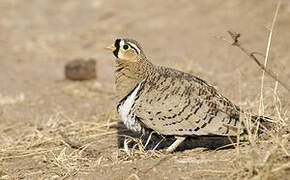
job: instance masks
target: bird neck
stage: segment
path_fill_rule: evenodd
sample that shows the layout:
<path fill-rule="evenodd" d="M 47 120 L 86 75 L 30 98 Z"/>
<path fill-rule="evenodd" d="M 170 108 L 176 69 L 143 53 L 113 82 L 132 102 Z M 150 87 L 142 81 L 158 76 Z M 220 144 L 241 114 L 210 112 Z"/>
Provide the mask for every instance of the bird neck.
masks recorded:
<path fill-rule="evenodd" d="M 152 63 L 145 59 L 139 60 L 135 62 L 128 61 L 120 59 L 117 59 L 116 62 L 115 77 L 116 89 L 119 102 L 121 100 L 129 94 L 136 86 L 139 83 L 148 76 L 148 73 L 153 66 Z"/>

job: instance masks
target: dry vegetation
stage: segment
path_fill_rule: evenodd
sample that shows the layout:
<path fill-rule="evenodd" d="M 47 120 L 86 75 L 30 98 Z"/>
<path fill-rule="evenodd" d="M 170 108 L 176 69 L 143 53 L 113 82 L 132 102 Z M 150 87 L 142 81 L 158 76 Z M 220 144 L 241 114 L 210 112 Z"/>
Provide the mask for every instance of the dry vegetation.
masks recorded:
<path fill-rule="evenodd" d="M 169 49 L 157 49 L 171 43 L 173 39 L 166 40 L 155 34 L 149 36 L 145 27 L 135 22 L 139 19 L 143 20 L 151 15 L 139 13 L 136 9 L 134 18 L 124 9 L 119 17 L 115 12 L 124 6 L 135 7 L 133 1 L 124 1 L 125 5 L 119 3 L 88 0 L 79 8 L 80 3 L 65 1 L 52 1 L 45 3 L 34 0 L 31 6 L 17 0 L 0 2 L 0 33 L 1 48 L 0 53 L 0 112 L 0 179 L 160 179 L 290 179 L 290 121 L 289 117 L 290 97 L 289 92 L 265 74 L 239 51 L 235 52 L 233 47 L 227 48 L 223 41 L 214 38 L 215 44 L 203 44 L 211 32 L 218 36 L 228 28 L 221 23 L 231 15 L 233 20 L 226 23 L 233 23 L 252 7 L 256 7 L 251 14 L 244 16 L 241 25 L 232 25 L 242 30 L 241 42 L 246 46 L 250 44 L 266 55 L 261 62 L 275 72 L 279 72 L 277 77 L 287 85 L 290 83 L 289 58 L 290 36 L 285 33 L 289 28 L 290 3 L 283 1 L 279 9 L 275 1 L 271 2 L 258 1 L 254 6 L 252 2 L 211 1 L 197 2 L 198 6 L 182 1 L 177 5 L 171 1 L 164 7 L 158 2 L 155 8 L 148 7 L 155 19 L 148 22 L 146 27 L 157 33 L 167 30 L 163 35 L 182 41 Z M 115 99 L 113 86 L 111 54 L 105 54 L 101 49 L 115 37 L 120 35 L 140 38 L 148 50 L 148 54 L 155 54 L 158 64 L 169 65 L 199 75 L 223 87 L 221 91 L 236 101 L 242 108 L 254 113 L 266 114 L 273 118 L 273 127 L 264 131 L 262 135 L 258 137 L 257 133 L 250 134 L 247 141 L 236 142 L 226 139 L 190 139 L 177 152 L 168 155 L 163 152 L 163 147 L 171 142 L 153 134 L 144 138 L 131 133 L 120 123 L 115 111 Z M 62 79 L 63 66 L 66 61 L 76 57 L 94 56 L 99 60 L 97 81 L 73 82 Z M 202 20 L 196 20 L 197 26 L 184 24 L 184 29 L 179 32 L 165 23 L 172 19 L 172 25 L 178 24 L 180 17 L 193 24 L 190 18 L 194 15 Z M 183 48 L 190 45 L 193 38 L 200 42 L 200 48 L 211 49 L 212 51 L 199 50 L 190 55 Z M 270 31 L 261 27 L 251 31 L 252 26 L 262 26 L 264 22 L 272 24 Z M 182 56 L 179 62 L 174 63 L 177 51 Z M 280 10 L 276 19 L 272 20 L 276 8 Z M 203 26 L 202 21 L 212 21 L 208 26 Z M 168 11 L 176 11 L 177 20 Z M 198 30 L 199 24 L 201 29 L 208 29 L 205 34 Z M 209 30 L 214 22 L 220 25 Z M 186 36 L 193 36 L 187 41 L 188 37 L 180 37 L 181 32 Z M 236 57 L 238 62 L 225 60 Z M 255 15 L 256 21 L 249 24 Z M 250 31 L 245 30 L 243 26 L 248 26 Z M 221 5 L 221 11 L 214 6 Z M 206 53 L 205 61 L 191 59 L 203 59 Z M 163 39 L 152 44 L 157 38 Z M 219 60 L 219 65 L 211 62 Z M 91 25 L 98 20 L 97 26 Z M 217 67 L 208 67 L 212 63 Z M 275 34 L 275 29 L 281 33 Z M 79 19 L 74 22 L 71 18 Z M 61 28 L 56 28 L 56 23 Z M 228 62 L 230 67 L 225 67 Z M 144 8 L 148 5 L 143 3 Z M 203 14 L 208 13 L 208 17 Z M 255 33 L 252 38 L 251 33 Z"/>

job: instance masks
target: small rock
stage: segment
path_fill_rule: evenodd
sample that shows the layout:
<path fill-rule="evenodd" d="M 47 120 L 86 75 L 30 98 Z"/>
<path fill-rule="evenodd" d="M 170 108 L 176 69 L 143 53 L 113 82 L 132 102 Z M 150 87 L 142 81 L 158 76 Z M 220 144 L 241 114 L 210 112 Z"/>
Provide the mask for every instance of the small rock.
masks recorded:
<path fill-rule="evenodd" d="M 65 76 L 67 79 L 74 80 L 84 80 L 95 79 L 96 77 L 96 62 L 94 59 L 84 60 L 80 59 L 76 59 L 68 62 L 65 67 Z"/>

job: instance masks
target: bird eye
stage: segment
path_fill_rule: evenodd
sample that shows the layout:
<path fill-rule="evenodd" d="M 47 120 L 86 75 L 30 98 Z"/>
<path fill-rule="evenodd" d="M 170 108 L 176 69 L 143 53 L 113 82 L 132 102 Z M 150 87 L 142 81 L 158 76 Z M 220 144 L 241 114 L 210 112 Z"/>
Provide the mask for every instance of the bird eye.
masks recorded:
<path fill-rule="evenodd" d="M 125 50 L 126 50 L 130 47 L 128 45 L 124 45 L 123 48 Z"/>

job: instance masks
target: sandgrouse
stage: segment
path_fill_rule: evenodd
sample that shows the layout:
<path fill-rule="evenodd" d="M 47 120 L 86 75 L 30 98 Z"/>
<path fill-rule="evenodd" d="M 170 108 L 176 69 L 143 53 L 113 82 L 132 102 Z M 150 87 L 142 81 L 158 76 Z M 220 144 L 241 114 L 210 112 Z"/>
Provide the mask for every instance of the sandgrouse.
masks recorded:
<path fill-rule="evenodd" d="M 135 132 L 144 133 L 154 131 L 160 134 L 175 136 L 176 140 L 171 146 L 167 148 L 167 152 L 172 152 L 185 140 L 187 136 L 202 136 L 206 135 L 229 136 L 234 136 L 245 133 L 246 129 L 244 123 L 240 118 L 241 109 L 224 96 L 218 93 L 216 89 L 203 80 L 193 75 L 169 68 L 160 66 L 153 65 L 146 57 L 141 47 L 137 41 L 130 39 L 117 39 L 113 45 L 106 47 L 111 50 L 116 58 L 115 80 L 117 93 L 119 101 L 117 108 L 118 113 L 127 128 Z M 252 116 L 252 118 L 261 119 L 256 116 Z"/>

